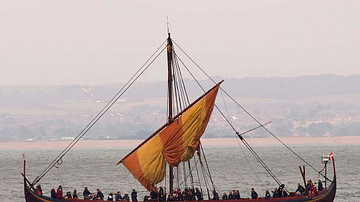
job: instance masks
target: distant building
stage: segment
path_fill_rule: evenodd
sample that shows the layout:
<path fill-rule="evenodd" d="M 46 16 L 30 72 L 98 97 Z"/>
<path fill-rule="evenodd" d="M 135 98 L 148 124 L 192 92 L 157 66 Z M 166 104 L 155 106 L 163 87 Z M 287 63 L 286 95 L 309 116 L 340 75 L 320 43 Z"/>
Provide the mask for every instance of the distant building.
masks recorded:
<path fill-rule="evenodd" d="M 72 137 L 61 137 L 60 140 L 69 141 L 69 140 L 73 140 L 76 138 Z"/>

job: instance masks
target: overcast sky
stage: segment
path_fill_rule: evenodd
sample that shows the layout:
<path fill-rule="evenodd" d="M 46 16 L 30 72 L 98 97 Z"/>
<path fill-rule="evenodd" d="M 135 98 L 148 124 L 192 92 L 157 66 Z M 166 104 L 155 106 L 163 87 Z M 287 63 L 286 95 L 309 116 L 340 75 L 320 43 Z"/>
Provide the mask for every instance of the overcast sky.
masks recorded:
<path fill-rule="evenodd" d="M 228 78 L 239 77 L 265 77 L 274 76 L 289 77 L 301 75 L 335 74 L 342 75 L 360 74 L 360 1 L 268 1 L 208 1 L 133 1 L 111 0 L 63 0 L 59 1 L 43 0 L 0 0 L 0 85 L 30 85 L 87 84 L 92 85 L 123 82 L 131 76 L 166 38 L 166 19 L 168 15 L 173 39 L 195 59 L 209 74 Z M 166 58 L 163 54 L 160 59 L 151 70 L 144 75 L 143 80 L 166 80 Z"/>

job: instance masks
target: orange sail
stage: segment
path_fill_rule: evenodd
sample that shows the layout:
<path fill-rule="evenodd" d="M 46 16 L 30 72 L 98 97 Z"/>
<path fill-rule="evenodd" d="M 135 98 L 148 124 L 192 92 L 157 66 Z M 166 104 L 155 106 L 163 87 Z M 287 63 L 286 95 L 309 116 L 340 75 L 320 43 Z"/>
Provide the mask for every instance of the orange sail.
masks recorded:
<path fill-rule="evenodd" d="M 203 134 L 205 130 L 212 112 L 220 83 L 219 83 L 193 103 L 185 110 L 174 117 L 174 121 L 161 129 L 149 139 L 140 145 L 131 153 L 122 160 L 120 160 L 133 175 L 146 189 L 150 190 L 158 183 L 164 179 L 166 172 L 166 161 L 169 165 L 176 166 L 182 161 L 186 161 L 192 158 L 195 151 L 199 148 L 200 142 L 200 138 Z"/>

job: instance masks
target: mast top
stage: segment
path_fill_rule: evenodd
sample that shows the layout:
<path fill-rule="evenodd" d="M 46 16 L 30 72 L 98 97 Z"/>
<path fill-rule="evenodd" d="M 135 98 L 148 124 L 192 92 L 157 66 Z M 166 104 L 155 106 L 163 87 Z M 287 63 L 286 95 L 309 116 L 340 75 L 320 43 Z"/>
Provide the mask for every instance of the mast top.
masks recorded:
<path fill-rule="evenodd" d="M 167 17 L 167 30 L 169 38 L 170 38 L 169 24 L 168 15 Z"/>

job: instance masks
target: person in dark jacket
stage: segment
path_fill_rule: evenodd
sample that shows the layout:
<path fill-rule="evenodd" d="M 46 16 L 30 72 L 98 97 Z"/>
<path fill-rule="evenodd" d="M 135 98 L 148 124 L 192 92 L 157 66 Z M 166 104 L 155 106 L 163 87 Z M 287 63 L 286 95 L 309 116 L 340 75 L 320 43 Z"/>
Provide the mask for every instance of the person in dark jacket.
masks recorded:
<path fill-rule="evenodd" d="M 158 195 L 159 201 L 165 201 L 166 199 L 165 193 L 163 187 L 160 186 L 159 188 Z"/>
<path fill-rule="evenodd" d="M 237 200 L 240 199 L 240 194 L 239 190 L 235 190 L 234 193 L 235 200 L 236 198 Z"/>
<path fill-rule="evenodd" d="M 78 194 L 76 189 L 74 189 L 73 194 L 73 198 L 76 199 L 78 198 Z"/>
<path fill-rule="evenodd" d="M 306 188 L 305 192 L 306 190 L 306 194 L 312 194 L 313 190 L 313 184 L 311 180 L 307 180 Z"/>
<path fill-rule="evenodd" d="M 258 194 L 257 193 L 254 189 L 255 188 L 251 188 L 251 198 L 253 199 L 257 199 L 258 198 Z"/>
<path fill-rule="evenodd" d="M 97 189 L 97 193 L 95 197 L 95 199 L 98 199 L 103 200 L 104 199 L 104 195 L 103 194 L 100 190 L 101 189 Z"/>
<path fill-rule="evenodd" d="M 113 193 L 111 193 L 108 195 L 108 199 L 106 200 L 110 201 L 113 201 Z"/>
<path fill-rule="evenodd" d="M 265 198 L 266 199 L 270 199 L 271 196 L 270 195 L 269 191 L 267 190 L 266 189 Z"/>
<path fill-rule="evenodd" d="M 279 197 L 277 188 L 274 188 L 274 191 L 272 191 L 273 195 L 273 198 L 275 198 Z"/>
<path fill-rule="evenodd" d="M 227 196 L 226 192 L 224 192 L 222 198 L 222 200 L 228 200 L 228 196 Z"/>
<path fill-rule="evenodd" d="M 52 188 L 51 191 L 51 198 L 57 198 L 57 194 L 54 188 Z"/>
<path fill-rule="evenodd" d="M 85 187 L 83 193 L 84 200 L 90 200 L 90 198 L 91 192 L 87 189 L 89 188 Z"/>
<path fill-rule="evenodd" d="M 219 200 L 219 196 L 214 187 L 213 194 L 213 198 L 210 200 Z"/>
<path fill-rule="evenodd" d="M 318 191 L 322 191 L 323 189 L 323 185 L 321 180 L 319 178 L 318 183 Z"/>
<path fill-rule="evenodd" d="M 295 192 L 296 195 L 303 195 L 305 191 L 305 188 L 299 183 L 296 185 L 298 186 Z"/>
<path fill-rule="evenodd" d="M 179 195 L 177 192 L 176 196 L 176 200 L 179 201 L 184 201 L 184 198 L 181 192 Z"/>
<path fill-rule="evenodd" d="M 286 192 L 285 188 L 282 188 L 281 197 L 287 197 L 288 195 L 287 190 Z"/>
<path fill-rule="evenodd" d="M 182 195 L 182 200 L 185 201 L 187 197 L 187 196 L 184 190 L 181 195 Z"/>
<path fill-rule="evenodd" d="M 130 199 L 127 192 L 124 192 L 123 201 L 125 202 L 129 202 L 130 200 Z"/>
<path fill-rule="evenodd" d="M 196 188 L 195 191 L 195 196 L 196 196 L 198 201 L 202 200 L 202 194 L 198 188 Z"/>
<path fill-rule="evenodd" d="M 278 189 L 277 188 L 278 194 L 277 193 L 278 197 L 282 197 L 283 195 L 282 196 L 282 191 L 285 186 L 284 184 L 281 184 Z"/>
<path fill-rule="evenodd" d="M 69 199 L 70 198 L 71 200 L 72 196 L 70 191 L 68 191 L 65 196 L 65 199 Z"/>
<path fill-rule="evenodd" d="M 115 201 L 121 201 L 122 199 L 122 197 L 120 191 L 118 191 L 115 196 Z"/>
<path fill-rule="evenodd" d="M 228 198 L 228 200 L 234 200 L 235 199 L 232 191 L 229 191 Z"/>
<path fill-rule="evenodd" d="M 154 188 L 152 189 L 151 190 L 150 194 L 151 200 L 153 200 L 157 201 L 158 199 L 158 193 L 156 189 Z"/>
<path fill-rule="evenodd" d="M 137 193 L 135 189 L 133 189 L 131 195 L 131 200 L 133 201 L 137 201 Z"/>

